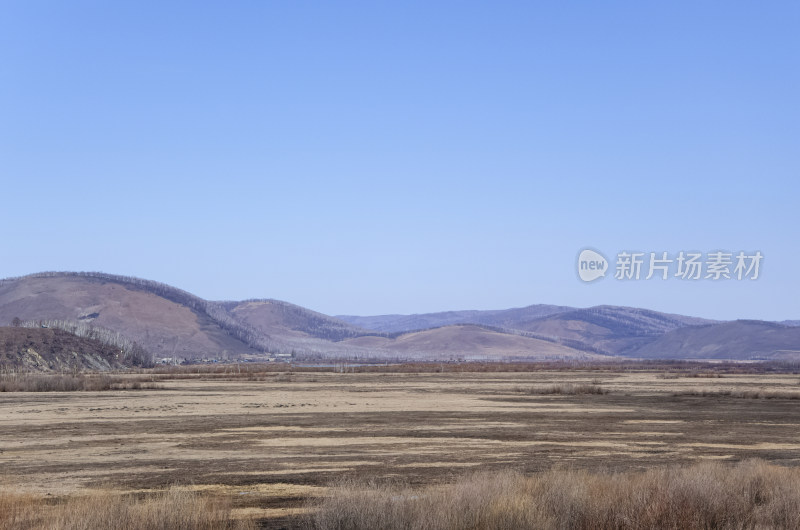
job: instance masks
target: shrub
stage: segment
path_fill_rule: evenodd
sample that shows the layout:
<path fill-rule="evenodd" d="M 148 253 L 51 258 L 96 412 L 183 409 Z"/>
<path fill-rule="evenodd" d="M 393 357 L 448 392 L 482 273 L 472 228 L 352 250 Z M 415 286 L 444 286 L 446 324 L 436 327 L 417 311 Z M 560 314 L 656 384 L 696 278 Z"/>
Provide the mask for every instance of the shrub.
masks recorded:
<path fill-rule="evenodd" d="M 770 465 L 760 461 L 748 461 L 732 466 L 716 463 L 703 463 L 688 467 L 674 467 L 627 474 L 592 473 L 572 470 L 555 470 L 527 477 L 516 472 L 480 473 L 466 476 L 447 486 L 431 486 L 417 489 L 372 483 L 364 484 L 348 481 L 336 484 L 327 496 L 311 503 L 305 522 L 306 528 L 320 530 L 347 529 L 424 530 L 469 529 L 583 529 L 587 530 L 659 528 L 681 529 L 800 528 L 800 470 Z"/>
<path fill-rule="evenodd" d="M 158 389 L 163 387 L 152 382 L 142 381 L 142 378 L 129 378 L 102 374 L 96 375 L 79 374 L 75 375 L 53 374 L 12 374 L 0 374 L 0 392 L 60 392 L 83 391 L 127 390 L 150 389 Z"/>
<path fill-rule="evenodd" d="M 582 384 L 564 383 L 562 384 L 557 384 L 541 386 L 525 387 L 516 387 L 515 391 L 532 395 L 543 395 L 560 394 L 567 395 L 590 394 L 606 394 L 610 392 L 601 386 L 594 384 Z"/>
<path fill-rule="evenodd" d="M 771 390 L 727 390 L 705 389 L 692 389 L 673 393 L 674 397 L 686 396 L 701 397 L 726 397 L 746 399 L 784 399 L 795 400 L 800 399 L 800 392 L 793 391 Z"/>

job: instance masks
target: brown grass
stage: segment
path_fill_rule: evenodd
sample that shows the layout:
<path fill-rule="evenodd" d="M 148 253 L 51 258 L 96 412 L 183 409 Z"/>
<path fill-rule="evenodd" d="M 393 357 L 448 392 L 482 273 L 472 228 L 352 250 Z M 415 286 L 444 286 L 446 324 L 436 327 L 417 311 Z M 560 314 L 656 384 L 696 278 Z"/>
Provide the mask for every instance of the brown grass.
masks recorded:
<path fill-rule="evenodd" d="M 726 376 L 722 373 L 705 371 L 701 372 L 695 371 L 690 371 L 688 372 L 666 372 L 657 376 L 661 379 L 677 379 L 682 377 L 687 378 L 722 378 Z"/>
<path fill-rule="evenodd" d="M 606 394 L 610 391 L 597 384 L 583 384 L 563 383 L 557 384 L 540 386 L 524 387 L 515 387 L 514 391 L 534 395 L 550 395 L 555 394 L 568 395 L 591 394 Z"/>
<path fill-rule="evenodd" d="M 794 391 L 770 390 L 728 390 L 706 389 L 693 389 L 672 393 L 676 397 L 683 396 L 706 397 L 728 397 L 746 399 L 783 399 L 796 400 L 800 399 L 800 392 Z"/>
<path fill-rule="evenodd" d="M 104 530 L 116 528 L 138 530 L 166 530 L 173 529 L 200 530 L 255 529 L 254 523 L 246 520 L 239 521 L 232 519 L 230 503 L 223 499 L 202 496 L 189 491 L 173 488 L 144 499 L 101 492 L 96 494 L 47 503 L 31 496 L 0 492 L 0 530 Z"/>
<path fill-rule="evenodd" d="M 655 469 L 639 473 L 615 474 L 557 470 L 531 476 L 511 472 L 472 474 L 444 487 L 431 486 L 415 489 L 399 486 L 342 482 L 334 486 L 328 496 L 313 503 L 306 521 L 307 528 L 322 530 L 344 529 L 431 530 L 464 528 L 475 529 L 584 529 L 588 530 L 657 528 L 666 529 L 723 529 L 768 528 L 794 529 L 800 527 L 800 469 L 775 466 L 759 461 L 747 461 L 733 466 L 716 463 L 704 463 L 687 468 Z"/>
<path fill-rule="evenodd" d="M 78 374 L 74 375 L 54 374 L 11 373 L 0 375 L 0 392 L 59 392 L 82 391 L 127 390 L 152 389 L 158 389 L 162 387 L 144 378 L 136 378 L 115 376 L 100 374 Z"/>
<path fill-rule="evenodd" d="M 226 375 L 230 376 L 234 375 L 239 376 L 269 374 L 277 375 L 277 373 L 296 369 L 292 365 L 282 362 L 275 363 L 224 363 L 202 364 L 164 365 L 157 366 L 150 370 L 145 370 L 148 372 L 173 376 L 180 375 Z M 333 368 L 309 368 L 305 369 L 297 367 L 298 371 L 333 371 Z"/>
<path fill-rule="evenodd" d="M 332 364 L 345 365 L 347 373 L 488 373 L 497 372 L 518 373 L 548 371 L 592 371 L 602 373 L 620 373 L 661 370 L 668 374 L 684 377 L 716 377 L 720 374 L 737 374 L 800 373 L 800 362 L 744 362 L 728 361 L 711 363 L 699 361 L 670 360 L 574 361 L 503 362 L 402 362 L 375 362 L 369 365 L 364 359 L 356 359 L 350 364 L 343 360 L 320 358 L 291 363 L 280 362 L 274 363 L 251 362 L 233 363 L 194 364 L 159 366 L 144 372 L 169 375 L 192 374 L 218 374 L 241 378 L 248 374 L 261 374 L 279 372 L 336 372 L 337 368 Z M 317 362 L 327 366 L 314 366 Z"/>

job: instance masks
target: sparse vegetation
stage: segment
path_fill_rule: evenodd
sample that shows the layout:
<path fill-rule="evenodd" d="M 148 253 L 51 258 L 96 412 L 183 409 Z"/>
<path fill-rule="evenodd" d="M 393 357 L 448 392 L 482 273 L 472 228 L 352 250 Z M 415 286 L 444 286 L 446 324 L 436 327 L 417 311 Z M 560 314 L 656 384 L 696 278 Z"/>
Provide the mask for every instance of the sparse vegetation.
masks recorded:
<path fill-rule="evenodd" d="M 800 362 L 790 362 L 778 361 L 751 363 L 730 361 L 710 363 L 698 361 L 662 360 L 583 361 L 579 362 L 572 361 L 490 362 L 479 361 L 461 362 L 456 361 L 440 362 L 410 362 L 406 359 L 383 359 L 372 362 L 368 359 L 357 358 L 337 361 L 349 363 L 348 370 L 357 373 L 370 373 L 377 372 L 400 373 L 483 372 L 538 372 L 542 371 L 616 373 L 663 371 L 665 375 L 680 377 L 695 373 L 730 375 L 739 374 L 800 373 Z M 293 364 L 293 370 L 318 371 L 333 371 L 330 367 L 305 367 L 301 364 Z M 303 361 L 325 363 L 331 359 L 304 357 Z"/>
<path fill-rule="evenodd" d="M 795 400 L 713 397 L 730 390 L 752 397 L 800 392 L 795 374 L 726 374 L 724 379 L 659 380 L 664 369 L 616 372 L 565 364 L 562 371 L 532 365 L 444 364 L 445 372 L 415 373 L 415 369 L 440 370 L 443 363 L 385 366 L 351 365 L 355 372 L 337 373 L 333 365 L 293 366 L 288 363 L 206 363 L 120 372 L 7 373 L 0 381 L 30 382 L 29 391 L 44 377 L 44 390 L 110 389 L 108 382 L 166 386 L 170 391 L 71 392 L 42 394 L 0 394 L 4 434 L 0 486 L 31 492 L 32 497 L 0 500 L 18 519 L 10 528 L 76 528 L 71 522 L 60 525 L 50 518 L 98 495 L 98 484 L 107 484 L 108 504 L 150 502 L 165 485 L 179 483 L 211 503 L 232 503 L 233 510 L 215 525 L 250 516 L 261 527 L 294 529 L 326 520 L 319 528 L 422 528 L 673 528 L 685 528 L 684 511 L 706 528 L 791 528 L 774 513 L 793 513 L 778 498 L 789 489 L 762 485 L 759 480 L 777 484 L 789 477 L 798 491 L 797 476 L 781 468 L 755 475 L 751 505 L 738 484 L 751 480 L 735 466 L 701 467 L 693 475 L 678 467 L 706 461 L 733 462 L 755 457 L 789 466 L 800 448 L 796 437 L 800 415 Z M 325 488 L 342 475 L 350 478 L 354 505 L 348 506 L 336 492 Z M 503 476 L 483 473 L 456 478 L 469 469 L 502 470 Z M 710 397 L 671 397 L 694 388 Z M 99 515 L 88 522 L 86 529 L 104 526 Z M 125 515 L 144 507 L 115 508 Z M 319 518 L 304 511 L 320 509 Z M 697 372 L 716 369 L 711 363 Z"/>
<path fill-rule="evenodd" d="M 51 319 L 47 320 L 28 321 L 20 323 L 17 327 L 34 328 L 49 328 L 58 329 L 79 337 L 91 339 L 119 350 L 120 354 L 120 361 L 129 366 L 152 367 L 152 355 L 134 341 L 113 330 L 106 329 L 82 322 L 72 322 Z"/>
<path fill-rule="evenodd" d="M 131 495 L 118 495 L 108 492 L 94 493 L 54 502 L 47 502 L 30 495 L 21 495 L 0 491 L 0 530 L 105 530 L 115 528 L 137 530 L 171 530 L 180 528 L 186 530 L 248 530 L 256 528 L 250 520 L 236 520 L 232 518 L 230 502 L 226 499 L 202 496 L 184 489 L 172 488 L 163 492 L 141 499 Z"/>
<path fill-rule="evenodd" d="M 726 376 L 722 373 L 713 371 L 690 371 L 686 372 L 667 372 L 659 376 L 659 378 L 664 379 L 693 378 L 722 378 Z"/>
<path fill-rule="evenodd" d="M 72 375 L 62 374 L 7 373 L 0 375 L 0 392 L 60 392 L 83 391 L 129 390 L 152 389 L 161 389 L 161 386 L 143 377 L 129 377 L 113 376 L 102 374 L 76 374 Z"/>
<path fill-rule="evenodd" d="M 319 530 L 346 529 L 431 530 L 463 528 L 482 529 L 590 529 L 595 530 L 656 528 L 683 529 L 729 529 L 752 528 L 792 529 L 800 527 L 800 469 L 779 467 L 760 461 L 748 461 L 732 466 L 716 463 L 703 463 L 688 468 L 674 467 L 622 474 L 594 473 L 572 470 L 555 470 L 530 476 L 510 472 L 472 474 L 444 487 L 431 486 L 417 489 L 372 483 L 341 482 L 333 487 L 329 496 L 313 502 L 306 522 L 307 528 Z"/>
<path fill-rule="evenodd" d="M 591 394 L 606 394 L 610 391 L 596 384 L 584 384 L 564 383 L 551 385 L 524 387 L 516 387 L 514 391 L 534 395 L 542 395 L 559 394 L 568 395 Z"/>
<path fill-rule="evenodd" d="M 723 389 L 719 390 L 715 389 L 692 389 L 673 393 L 674 397 L 684 396 L 707 397 L 727 397 L 749 399 L 786 399 L 795 400 L 800 399 L 800 392 L 795 391 L 767 390 L 733 390 Z"/>
<path fill-rule="evenodd" d="M 97 370 L 102 371 L 150 366 L 149 355 L 134 344 L 120 337 L 114 332 L 88 327 L 87 323 L 73 326 L 67 323 L 54 321 L 38 323 L 27 322 L 11 327 L 0 327 L 0 370 L 49 371 Z"/>
<path fill-rule="evenodd" d="M 333 362 L 329 359 L 319 358 L 307 365 L 305 361 L 288 364 L 284 362 L 270 363 L 257 362 L 204 364 L 198 363 L 156 366 L 152 372 L 161 374 L 192 373 L 252 373 L 285 371 L 289 369 L 295 372 L 329 372 L 340 371 L 346 365 L 346 371 L 356 373 L 458 373 L 503 372 L 512 373 L 545 371 L 615 373 L 664 371 L 658 378 L 667 379 L 683 377 L 713 377 L 738 374 L 800 373 L 800 363 L 788 362 L 739 363 L 735 362 L 710 363 L 694 361 L 643 361 L 585 362 L 557 361 L 522 362 L 458 362 L 454 361 L 440 362 L 408 362 L 402 359 L 385 360 L 371 362 L 366 359 L 340 359 Z M 697 376 L 688 374 L 709 374 L 705 376 Z"/>

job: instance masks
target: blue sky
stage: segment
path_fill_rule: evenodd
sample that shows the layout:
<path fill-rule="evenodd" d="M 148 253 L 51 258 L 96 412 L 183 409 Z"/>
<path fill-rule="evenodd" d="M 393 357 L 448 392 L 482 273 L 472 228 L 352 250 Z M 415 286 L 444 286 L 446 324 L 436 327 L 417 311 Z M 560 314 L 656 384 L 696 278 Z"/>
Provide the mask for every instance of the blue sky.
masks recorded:
<path fill-rule="evenodd" d="M 539 303 L 572 305 L 621 304 L 716 318 L 799 319 L 798 179 L 800 170 L 800 4 L 793 2 L 550 2 L 53 2 L 23 1 L 0 2 L 0 177 L 2 185 L 0 277 L 46 270 L 98 270 L 164 281 L 210 299 L 279 298 L 334 315 L 501 308 Z M 588 245 L 613 258 L 617 251 L 760 250 L 765 257 L 758 281 L 579 281 L 574 270 L 577 253 Z"/>

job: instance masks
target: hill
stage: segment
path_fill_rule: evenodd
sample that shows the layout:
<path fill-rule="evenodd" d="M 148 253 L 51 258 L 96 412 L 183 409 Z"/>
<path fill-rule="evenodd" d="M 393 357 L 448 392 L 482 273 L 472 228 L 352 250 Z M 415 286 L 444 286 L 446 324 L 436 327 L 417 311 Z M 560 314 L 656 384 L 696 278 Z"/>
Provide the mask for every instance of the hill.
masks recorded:
<path fill-rule="evenodd" d="M 336 341 L 375 333 L 350 324 L 342 320 L 332 317 L 283 301 L 268 299 L 253 299 L 239 302 L 231 301 L 220 303 L 233 317 L 270 336 L 277 336 L 303 338 L 313 338 Z"/>
<path fill-rule="evenodd" d="M 0 327 L 0 367 L 5 370 L 63 371 L 88 369 L 93 370 L 105 370 L 126 368 L 143 364 L 143 359 L 127 357 L 118 347 L 105 343 L 98 339 L 78 336 L 65 330 L 49 328 Z"/>
<path fill-rule="evenodd" d="M 49 272 L 0 280 L 0 324 L 9 323 L 15 318 L 34 321 L 55 320 L 86 324 L 113 331 L 139 344 L 156 358 L 262 358 L 268 353 L 289 353 L 340 356 L 367 356 L 370 352 L 336 341 L 342 338 L 374 333 L 356 328 L 342 321 L 284 302 L 272 300 L 253 300 L 242 302 L 212 302 L 166 284 L 130 277 L 93 272 Z"/>
<path fill-rule="evenodd" d="M 337 317 L 352 324 L 380 332 L 399 333 L 457 324 L 473 324 L 495 328 L 499 331 L 526 332 L 538 338 L 559 342 L 580 350 L 615 355 L 630 351 L 651 341 L 665 333 L 682 327 L 706 324 L 713 322 L 708 320 L 635 308 L 612 306 L 599 306 L 583 309 L 550 305 L 533 305 L 528 307 L 503 310 L 475 311 L 461 311 L 408 315 L 383 315 L 371 317 L 343 316 Z"/>
<path fill-rule="evenodd" d="M 800 328 L 776 323 L 761 321 L 738 320 L 736 321 L 700 326 L 687 327 L 671 331 L 631 351 L 628 355 L 645 358 L 672 359 L 728 359 L 751 360 L 757 359 L 800 360 Z"/>
<path fill-rule="evenodd" d="M 404 315 L 388 315 L 366 316 L 342 315 L 335 317 L 356 326 L 373 331 L 392 333 L 405 332 L 459 324 L 474 324 L 513 329 L 519 329 L 520 322 L 525 322 L 555 314 L 575 310 L 571 307 L 539 304 L 525 307 L 502 310 L 470 310 Z"/>
<path fill-rule="evenodd" d="M 722 323 L 698 318 L 629 307 L 599 306 L 582 309 L 550 305 L 535 305 L 507 310 L 446 312 L 410 315 L 346 316 L 335 318 L 289 303 L 270 299 L 218 302 L 208 301 L 173 286 L 136 278 L 99 273 L 61 273 L 40 273 L 0 281 L 0 325 L 18 318 L 24 321 L 44 321 L 84 336 L 98 336 L 99 330 L 117 346 L 142 348 L 156 357 L 199 358 L 262 358 L 269 353 L 290 353 L 313 358 L 518 359 L 595 358 L 596 354 L 617 356 L 673 359 L 710 358 L 745 359 L 768 358 L 792 358 L 800 348 L 800 327 L 766 322 L 739 321 Z"/>
<path fill-rule="evenodd" d="M 652 341 L 666 333 L 681 328 L 707 324 L 714 321 L 680 315 L 662 313 L 644 309 L 614 306 L 598 306 L 584 309 L 579 309 L 525 322 L 518 322 L 516 328 L 541 335 L 570 341 L 574 345 L 580 344 L 584 348 L 614 355 L 625 354 Z"/>
<path fill-rule="evenodd" d="M 405 358 L 434 358 L 438 360 L 449 359 L 480 360 L 581 360 L 605 358 L 600 355 L 574 349 L 564 345 L 540 339 L 507 333 L 475 325 L 454 325 L 400 334 L 394 337 L 385 337 L 369 336 L 350 339 L 346 342 L 366 348 L 383 351 Z"/>
<path fill-rule="evenodd" d="M 234 320 L 221 309 L 191 294 L 167 285 L 135 278 L 97 273 L 43 273 L 0 281 L 0 322 L 10 323 L 15 317 L 24 320 L 45 320 L 52 319 L 87 323 L 115 331 L 133 340 L 158 357 L 197 357 L 251 354 L 267 347 L 266 338 Z"/>

